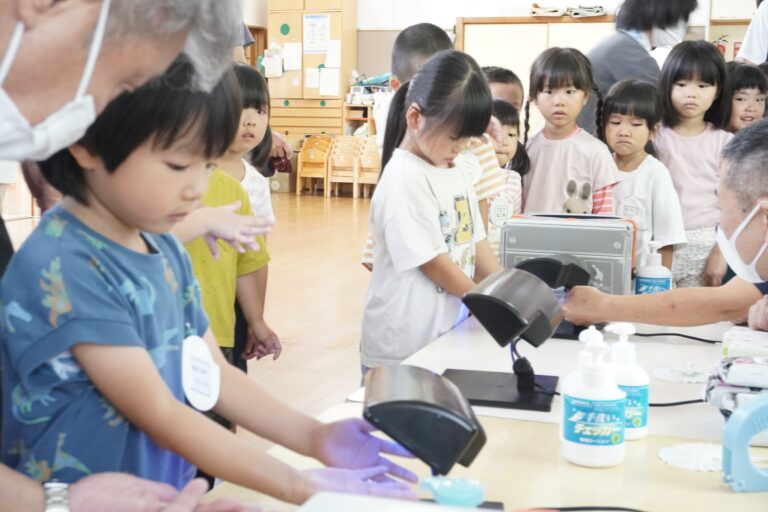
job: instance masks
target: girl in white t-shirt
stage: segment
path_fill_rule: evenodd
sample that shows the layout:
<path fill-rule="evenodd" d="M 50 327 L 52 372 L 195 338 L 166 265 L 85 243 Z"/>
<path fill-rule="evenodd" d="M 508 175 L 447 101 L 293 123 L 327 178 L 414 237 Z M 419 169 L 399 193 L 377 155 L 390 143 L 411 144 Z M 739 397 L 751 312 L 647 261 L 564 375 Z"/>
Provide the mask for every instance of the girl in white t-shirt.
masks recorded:
<path fill-rule="evenodd" d="M 485 131 L 491 118 L 491 95 L 478 64 L 469 56 L 454 50 L 445 50 L 433 56 L 413 79 L 399 88 L 393 99 L 388 117 L 383 150 L 383 170 L 372 199 L 369 227 L 373 242 L 373 270 L 364 306 L 361 342 L 361 360 L 364 373 L 368 368 L 399 363 L 465 319 L 468 314 L 460 299 L 476 282 L 500 267 L 486 239 L 473 185 L 453 160 L 465 149 L 472 137 L 480 137 Z"/>
<path fill-rule="evenodd" d="M 717 193 L 722 151 L 733 135 L 724 130 L 728 123 L 731 100 L 729 82 L 723 56 L 713 45 L 704 41 L 685 41 L 675 46 L 670 53 L 661 72 L 658 87 L 662 96 L 663 114 L 662 125 L 653 139 L 660 159 L 669 170 L 680 201 L 688 244 L 675 248 L 672 273 L 677 287 L 719 286 L 728 267 L 716 246 L 716 228 L 720 215 Z"/>
<path fill-rule="evenodd" d="M 614 189 L 614 199 L 617 215 L 634 221 L 637 227 L 636 266 L 641 267 L 647 253 L 647 243 L 653 239 L 661 244 L 662 265 L 672 269 L 674 245 L 686 243 L 683 219 L 678 197 L 668 170 L 661 162 L 654 157 L 655 151 L 651 138 L 659 126 L 662 116 L 661 99 L 654 85 L 637 80 L 623 80 L 611 87 L 605 99 L 603 110 L 601 138 L 606 142 L 613 153 L 619 172 L 619 182 Z"/>
<path fill-rule="evenodd" d="M 577 126 L 577 119 L 591 92 L 598 96 L 596 120 L 601 118 L 602 98 L 594 81 L 590 61 L 577 49 L 555 47 L 545 51 L 536 58 L 531 69 L 529 95 L 526 105 L 525 141 L 532 166 L 530 173 L 523 181 L 523 207 L 525 212 L 589 214 L 614 214 L 612 186 L 617 182 L 617 169 L 606 145 Z M 545 120 L 544 128 L 528 141 L 530 103 L 535 103 Z"/>
<path fill-rule="evenodd" d="M 494 141 L 498 165 L 502 173 L 504 186 L 502 190 L 491 195 L 488 199 L 486 212 L 481 207 L 481 212 L 485 218 L 489 243 L 498 257 L 501 229 L 508 220 L 522 213 L 522 178 L 530 171 L 530 161 L 524 147 L 519 139 L 520 118 L 517 108 L 507 101 L 500 99 L 494 99 L 492 112 L 494 117 L 499 120 L 502 127 L 502 136 L 501 141 Z"/>

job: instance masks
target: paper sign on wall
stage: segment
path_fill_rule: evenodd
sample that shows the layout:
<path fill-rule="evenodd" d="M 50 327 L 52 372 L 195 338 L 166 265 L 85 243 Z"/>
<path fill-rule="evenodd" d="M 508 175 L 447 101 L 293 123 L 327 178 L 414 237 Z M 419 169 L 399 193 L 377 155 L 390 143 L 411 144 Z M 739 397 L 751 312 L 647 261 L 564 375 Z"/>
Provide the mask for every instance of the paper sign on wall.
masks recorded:
<path fill-rule="evenodd" d="M 302 43 L 284 43 L 284 49 L 283 66 L 285 71 L 300 71 L 302 64 Z"/>
<path fill-rule="evenodd" d="M 308 54 L 318 54 L 326 53 L 328 48 L 328 42 L 330 38 L 330 15 L 326 14 L 305 14 L 303 18 L 304 42 L 304 52 Z"/>
<path fill-rule="evenodd" d="M 340 82 L 339 80 L 340 70 L 336 68 L 320 68 L 320 79 L 319 96 L 339 96 L 339 90 Z"/>
<path fill-rule="evenodd" d="M 271 48 L 266 50 L 262 62 L 265 72 L 265 78 L 277 78 L 283 76 L 283 64 L 282 49 L 278 48 Z"/>
<path fill-rule="evenodd" d="M 325 64 L 325 68 L 341 68 L 341 40 L 328 40 L 327 50 Z"/>
<path fill-rule="evenodd" d="M 305 87 L 309 89 L 313 88 L 315 89 L 319 88 L 320 84 L 320 70 L 315 67 L 313 68 L 306 68 L 304 73 L 305 79 Z"/>

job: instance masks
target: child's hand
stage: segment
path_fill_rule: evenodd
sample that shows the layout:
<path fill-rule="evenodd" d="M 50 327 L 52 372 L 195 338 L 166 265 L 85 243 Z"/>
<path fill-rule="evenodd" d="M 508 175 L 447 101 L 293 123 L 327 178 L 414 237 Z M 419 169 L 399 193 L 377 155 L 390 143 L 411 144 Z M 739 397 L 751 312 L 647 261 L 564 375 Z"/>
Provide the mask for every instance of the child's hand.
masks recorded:
<path fill-rule="evenodd" d="M 259 245 L 254 238 L 258 235 L 269 234 L 273 225 L 273 221 L 267 218 L 255 216 L 246 216 L 235 213 L 241 206 L 240 200 L 228 205 L 206 209 L 206 219 L 208 228 L 204 238 L 214 258 L 218 260 L 219 254 L 217 240 L 222 240 L 227 243 L 240 253 L 244 253 L 246 248 L 255 251 L 259 251 Z"/>
<path fill-rule="evenodd" d="M 498 145 L 503 145 L 503 128 L 500 121 L 494 116 L 491 116 L 489 124 L 486 130 L 486 134 Z"/>
<path fill-rule="evenodd" d="M 255 357 L 259 360 L 269 354 L 273 354 L 273 360 L 279 359 L 282 349 L 281 343 L 275 332 L 262 320 L 251 325 L 249 325 L 247 342 L 246 347 L 242 354 L 242 359 L 249 360 Z"/>
<path fill-rule="evenodd" d="M 410 482 L 415 482 L 419 479 L 415 474 L 381 455 L 386 454 L 412 458 L 412 454 L 395 442 L 382 439 L 371 434 L 377 428 L 362 419 L 350 419 L 321 425 L 314 436 L 313 442 L 315 458 L 327 465 L 333 467 L 358 469 L 382 466 L 387 474 Z"/>
<path fill-rule="evenodd" d="M 306 470 L 301 473 L 304 478 L 305 491 L 301 493 L 308 497 L 320 491 L 328 491 L 406 499 L 418 500 L 418 494 L 411 485 L 404 482 L 397 482 L 386 477 L 387 469 L 384 465 L 370 468 L 353 470 L 349 469 L 326 468 Z"/>

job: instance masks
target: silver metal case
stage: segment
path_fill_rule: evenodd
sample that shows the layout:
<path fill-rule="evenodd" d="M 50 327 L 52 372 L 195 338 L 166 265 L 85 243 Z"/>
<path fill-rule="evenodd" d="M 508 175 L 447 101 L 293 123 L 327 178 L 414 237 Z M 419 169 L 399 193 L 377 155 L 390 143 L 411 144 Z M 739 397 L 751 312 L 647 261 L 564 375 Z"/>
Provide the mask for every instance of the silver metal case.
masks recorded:
<path fill-rule="evenodd" d="M 610 217 L 567 215 L 545 215 L 529 214 L 520 218 L 508 221 L 501 231 L 500 255 L 501 265 L 506 268 L 513 268 L 522 261 L 535 257 L 551 255 L 573 255 L 584 261 L 594 271 L 594 279 L 592 285 L 609 294 L 627 295 L 632 293 L 632 276 L 635 233 L 635 226 L 631 221 Z"/>

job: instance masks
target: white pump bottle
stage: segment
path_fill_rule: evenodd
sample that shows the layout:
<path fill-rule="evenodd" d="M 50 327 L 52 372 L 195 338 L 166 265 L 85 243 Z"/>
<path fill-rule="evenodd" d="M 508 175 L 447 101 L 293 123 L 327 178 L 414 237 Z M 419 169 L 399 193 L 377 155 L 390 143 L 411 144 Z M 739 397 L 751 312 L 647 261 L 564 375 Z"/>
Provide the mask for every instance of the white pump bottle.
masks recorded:
<path fill-rule="evenodd" d="M 650 252 L 647 257 L 646 265 L 638 268 L 636 276 L 635 287 L 635 295 L 648 294 L 661 292 L 670 290 L 672 285 L 672 275 L 670 270 L 662 265 L 662 259 L 661 255 L 658 251 L 661 247 L 660 242 L 654 241 L 650 241 L 647 245 Z"/>
<path fill-rule="evenodd" d="M 648 431 L 649 378 L 647 372 L 636 362 L 636 348 L 634 344 L 629 342 L 629 336 L 636 333 L 634 324 L 623 322 L 609 324 L 605 330 L 618 335 L 620 339 L 611 345 L 611 358 L 616 384 L 627 394 L 625 433 L 625 440 L 633 440 L 645 437 Z"/>
<path fill-rule="evenodd" d="M 562 390 L 563 400 L 563 416 L 561 426 L 562 452 L 565 459 L 575 464 L 590 467 L 610 467 L 622 462 L 625 454 L 624 443 L 626 395 L 615 383 L 612 371 L 605 359 L 608 353 L 608 346 L 603 340 L 602 334 L 592 326 L 580 334 L 579 339 L 586 344 L 578 357 L 578 370 L 564 378 Z"/>

